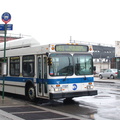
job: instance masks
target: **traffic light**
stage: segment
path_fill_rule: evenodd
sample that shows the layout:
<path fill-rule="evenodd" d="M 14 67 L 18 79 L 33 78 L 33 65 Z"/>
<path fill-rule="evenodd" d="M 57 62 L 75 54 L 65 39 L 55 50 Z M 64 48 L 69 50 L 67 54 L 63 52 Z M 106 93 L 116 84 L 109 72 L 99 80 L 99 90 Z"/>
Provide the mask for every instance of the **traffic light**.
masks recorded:
<path fill-rule="evenodd" d="M 48 65 L 52 65 L 52 58 L 49 57 L 48 60 Z"/>

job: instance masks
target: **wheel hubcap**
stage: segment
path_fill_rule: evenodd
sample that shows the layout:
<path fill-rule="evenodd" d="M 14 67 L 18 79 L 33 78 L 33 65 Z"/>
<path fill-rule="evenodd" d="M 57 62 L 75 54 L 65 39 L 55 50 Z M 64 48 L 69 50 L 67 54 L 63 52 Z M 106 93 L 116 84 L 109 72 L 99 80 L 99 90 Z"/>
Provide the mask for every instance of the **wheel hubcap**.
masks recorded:
<path fill-rule="evenodd" d="M 30 88 L 28 94 L 30 99 L 34 99 L 35 95 L 34 88 Z"/>

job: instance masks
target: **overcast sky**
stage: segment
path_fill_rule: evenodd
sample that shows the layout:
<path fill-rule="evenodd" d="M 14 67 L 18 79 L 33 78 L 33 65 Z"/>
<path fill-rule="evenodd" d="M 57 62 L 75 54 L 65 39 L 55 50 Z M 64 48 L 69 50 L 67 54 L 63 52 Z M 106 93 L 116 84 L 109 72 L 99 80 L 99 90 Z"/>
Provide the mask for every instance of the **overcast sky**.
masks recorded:
<path fill-rule="evenodd" d="M 114 44 L 116 40 L 120 41 L 120 0 L 2 0 L 0 4 L 0 12 L 1 16 L 4 12 L 8 12 L 10 13 L 12 18 L 10 22 L 7 24 L 13 24 L 13 31 L 9 31 L 9 33 L 15 33 L 20 34 L 30 35 L 38 40 L 41 44 L 54 43 L 56 42 L 59 43 L 63 42 L 68 43 L 71 35 L 73 40 L 86 41 L 99 43 Z M 0 24 L 4 24 L 1 19 Z"/>

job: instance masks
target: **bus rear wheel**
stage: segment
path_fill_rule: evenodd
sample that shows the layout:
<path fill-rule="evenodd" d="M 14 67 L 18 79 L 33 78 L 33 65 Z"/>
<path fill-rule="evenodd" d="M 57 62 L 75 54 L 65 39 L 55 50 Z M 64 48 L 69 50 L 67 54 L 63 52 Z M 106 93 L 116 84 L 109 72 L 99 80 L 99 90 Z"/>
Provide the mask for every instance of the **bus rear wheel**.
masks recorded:
<path fill-rule="evenodd" d="M 28 87 L 26 92 L 27 92 L 26 96 L 29 101 L 33 101 L 33 103 L 36 99 L 35 89 L 34 86 L 30 86 Z"/>

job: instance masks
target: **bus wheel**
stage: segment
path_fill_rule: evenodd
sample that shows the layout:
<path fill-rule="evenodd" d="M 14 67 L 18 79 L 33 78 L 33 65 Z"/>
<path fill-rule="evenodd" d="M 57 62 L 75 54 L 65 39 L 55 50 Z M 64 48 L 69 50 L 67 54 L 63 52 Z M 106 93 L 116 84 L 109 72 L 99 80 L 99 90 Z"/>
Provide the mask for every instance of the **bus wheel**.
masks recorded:
<path fill-rule="evenodd" d="M 27 90 L 27 96 L 28 100 L 33 101 L 37 100 L 36 99 L 35 89 L 34 86 L 29 86 Z"/>

